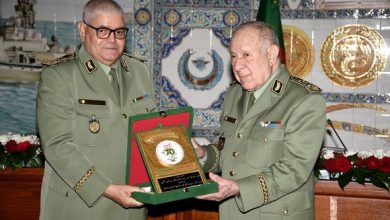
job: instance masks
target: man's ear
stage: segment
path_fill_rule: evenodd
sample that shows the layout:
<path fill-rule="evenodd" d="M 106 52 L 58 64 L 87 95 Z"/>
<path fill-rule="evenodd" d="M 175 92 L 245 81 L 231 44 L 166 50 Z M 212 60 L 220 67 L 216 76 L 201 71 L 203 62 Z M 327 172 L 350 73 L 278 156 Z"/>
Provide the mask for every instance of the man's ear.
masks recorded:
<path fill-rule="evenodd" d="M 279 47 L 276 45 L 271 45 L 267 50 L 267 56 L 268 60 L 271 65 L 275 64 L 276 60 L 278 59 L 279 53 Z"/>
<path fill-rule="evenodd" d="M 85 38 L 86 25 L 83 24 L 83 22 L 79 22 L 78 24 L 78 28 L 81 42 L 84 42 Z"/>

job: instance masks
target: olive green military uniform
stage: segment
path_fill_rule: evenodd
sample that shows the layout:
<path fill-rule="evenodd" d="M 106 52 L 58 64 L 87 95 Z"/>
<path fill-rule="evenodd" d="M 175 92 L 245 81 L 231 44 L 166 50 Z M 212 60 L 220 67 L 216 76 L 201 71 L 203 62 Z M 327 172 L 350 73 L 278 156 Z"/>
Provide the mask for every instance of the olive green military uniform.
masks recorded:
<path fill-rule="evenodd" d="M 146 219 L 146 212 L 145 208 L 134 208 L 126 209 L 102 195 L 110 183 L 125 184 L 127 144 L 128 116 L 145 113 L 156 108 L 156 104 L 152 77 L 147 68 L 141 61 L 124 54 L 120 57 L 117 70 L 120 84 L 120 96 L 117 96 L 111 83 L 98 62 L 82 47 L 77 53 L 60 59 L 44 69 L 41 74 L 37 100 L 37 112 L 39 132 L 46 160 L 45 169 L 41 193 L 41 210 L 40 219 L 51 220 L 60 220 L 64 219 L 75 220 L 99 220 Z"/>
<path fill-rule="evenodd" d="M 284 65 L 281 65 L 269 85 L 256 101 L 248 113 L 244 113 L 247 93 L 243 91 L 239 84 L 234 84 L 229 88 L 224 103 L 220 133 L 225 139 L 225 144 L 220 152 L 216 149 L 217 145 L 208 145 L 207 150 L 207 161 L 204 167 L 206 171 L 222 172 L 222 177 L 235 180 L 240 188 L 240 195 L 226 200 L 220 206 L 220 219 L 225 220 L 272 220 L 280 219 L 297 220 L 314 219 L 313 214 L 314 187 L 313 168 L 321 146 L 325 130 L 325 102 L 318 87 L 298 78 L 290 77 Z"/>

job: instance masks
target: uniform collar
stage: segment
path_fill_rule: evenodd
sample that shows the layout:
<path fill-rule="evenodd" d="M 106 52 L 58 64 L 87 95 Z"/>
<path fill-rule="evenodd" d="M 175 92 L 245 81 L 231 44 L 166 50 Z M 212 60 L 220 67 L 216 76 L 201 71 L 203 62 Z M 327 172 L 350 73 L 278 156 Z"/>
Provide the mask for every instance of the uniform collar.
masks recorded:
<path fill-rule="evenodd" d="M 92 56 L 87 50 L 84 45 L 82 45 L 79 51 L 79 56 L 81 61 L 84 65 L 84 67 L 88 73 L 92 74 L 93 73 L 94 73 L 98 66 L 101 67 L 101 68 L 106 75 L 108 75 L 110 70 L 110 68 L 119 69 L 119 62 L 122 66 L 122 67 L 128 70 L 128 67 L 126 62 L 122 58 L 118 59 L 121 61 L 116 61 L 113 65 L 109 66 L 104 64 L 100 62 L 94 58 Z"/>
<path fill-rule="evenodd" d="M 254 95 L 256 100 L 260 97 L 269 86 L 271 83 L 271 82 L 275 83 L 274 79 L 278 77 L 276 76 L 285 69 L 285 65 L 284 64 L 280 64 L 278 68 L 264 84 L 264 85 L 259 88 L 253 92 Z"/>

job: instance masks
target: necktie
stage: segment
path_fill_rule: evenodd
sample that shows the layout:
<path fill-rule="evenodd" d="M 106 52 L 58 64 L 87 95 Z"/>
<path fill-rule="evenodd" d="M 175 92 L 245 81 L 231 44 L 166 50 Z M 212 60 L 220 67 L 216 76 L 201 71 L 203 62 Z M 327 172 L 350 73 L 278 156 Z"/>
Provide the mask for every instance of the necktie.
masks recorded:
<path fill-rule="evenodd" d="M 247 111 L 248 113 L 250 109 L 253 105 L 255 101 L 256 100 L 253 92 L 251 92 L 248 100 L 247 107 Z"/>
<path fill-rule="evenodd" d="M 119 99 L 119 85 L 118 76 L 114 68 L 111 68 L 110 73 L 109 73 L 111 76 L 111 83 L 116 94 Z"/>

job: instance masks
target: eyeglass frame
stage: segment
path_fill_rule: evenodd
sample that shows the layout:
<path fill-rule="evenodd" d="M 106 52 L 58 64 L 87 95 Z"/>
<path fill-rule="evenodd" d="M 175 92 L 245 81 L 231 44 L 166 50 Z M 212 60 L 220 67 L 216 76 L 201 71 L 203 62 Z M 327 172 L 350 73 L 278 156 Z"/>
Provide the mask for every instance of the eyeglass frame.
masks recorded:
<path fill-rule="evenodd" d="M 98 28 L 93 26 L 89 24 L 84 21 L 83 22 L 84 24 L 93 29 L 96 31 L 96 36 L 100 39 L 108 39 L 110 37 L 111 33 L 115 33 L 114 34 L 115 39 L 125 39 L 127 35 L 127 33 L 129 30 L 128 28 L 124 27 L 115 29 L 111 29 L 106 27 L 100 27 Z M 99 30 L 103 30 L 101 29 L 110 31 L 108 35 L 106 36 L 108 37 L 103 38 L 98 36 Z M 124 32 L 125 33 L 123 38 L 118 38 L 116 32 L 117 31 L 119 30 L 123 30 Z"/>

